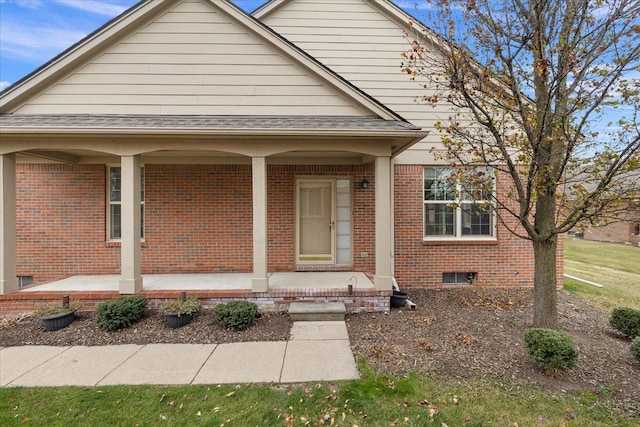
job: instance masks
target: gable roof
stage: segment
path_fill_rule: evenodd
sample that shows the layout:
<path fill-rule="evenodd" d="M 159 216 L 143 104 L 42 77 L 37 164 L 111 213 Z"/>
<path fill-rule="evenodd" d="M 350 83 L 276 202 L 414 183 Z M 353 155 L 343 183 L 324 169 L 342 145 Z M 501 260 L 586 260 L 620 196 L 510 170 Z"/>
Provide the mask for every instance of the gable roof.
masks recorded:
<path fill-rule="evenodd" d="M 11 113 L 52 87 L 113 45 L 164 13 L 186 1 L 162 0 L 143 0 L 59 55 L 51 61 L 17 83 L 0 93 L 0 113 Z M 296 66 L 308 71 L 309 75 L 321 82 L 350 103 L 363 111 L 360 115 L 376 115 L 386 120 L 395 120 L 404 121 L 403 118 L 347 81 L 276 33 L 226 0 L 196 0 L 192 3 L 205 4 L 243 28 L 253 37 L 258 39 L 281 57 L 285 58 Z"/>

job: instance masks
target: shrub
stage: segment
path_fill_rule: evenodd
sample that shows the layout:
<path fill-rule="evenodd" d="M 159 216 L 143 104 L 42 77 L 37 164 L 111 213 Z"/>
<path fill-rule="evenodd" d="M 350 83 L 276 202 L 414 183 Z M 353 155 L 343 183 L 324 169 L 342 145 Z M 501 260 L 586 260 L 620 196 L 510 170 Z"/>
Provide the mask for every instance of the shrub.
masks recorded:
<path fill-rule="evenodd" d="M 550 329 L 538 328 L 531 328 L 526 330 L 524 335 L 525 345 L 528 354 L 532 361 L 549 373 L 569 368 L 575 367 L 578 360 L 578 351 L 574 345 L 572 338 L 569 334 Z"/>
<path fill-rule="evenodd" d="M 612 327 L 627 337 L 632 339 L 635 337 L 640 336 L 640 310 L 631 308 L 621 307 L 616 307 L 612 312 L 610 319 L 610 323 Z"/>
<path fill-rule="evenodd" d="M 631 352 L 638 361 L 640 361 L 640 336 L 637 336 L 633 341 L 630 347 Z"/>
<path fill-rule="evenodd" d="M 97 306 L 96 311 L 96 317 L 101 327 L 111 331 L 128 327 L 142 318 L 148 306 L 146 298 L 142 296 L 129 296 L 125 297 L 104 301 Z"/>
<path fill-rule="evenodd" d="M 254 323 L 258 310 L 258 306 L 254 303 L 246 301 L 230 301 L 232 302 L 217 305 L 214 310 L 214 314 L 217 321 L 223 326 L 229 329 L 240 330 L 244 329 Z"/>

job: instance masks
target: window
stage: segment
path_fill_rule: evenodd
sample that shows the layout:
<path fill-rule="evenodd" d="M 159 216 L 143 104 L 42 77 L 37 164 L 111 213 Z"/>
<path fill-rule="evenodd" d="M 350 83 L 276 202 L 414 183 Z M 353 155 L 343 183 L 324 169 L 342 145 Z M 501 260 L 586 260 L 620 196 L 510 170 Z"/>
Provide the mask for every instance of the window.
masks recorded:
<path fill-rule="evenodd" d="M 17 276 L 18 280 L 18 284 L 20 288 L 21 287 L 28 286 L 33 284 L 33 276 Z"/>
<path fill-rule="evenodd" d="M 449 272 L 442 274 L 442 281 L 443 285 L 473 285 L 475 282 L 477 274 L 476 272 Z"/>
<path fill-rule="evenodd" d="M 492 188 L 493 174 L 486 169 L 474 169 L 473 174 L 475 184 L 462 182 L 455 176 L 455 169 L 446 167 L 425 167 L 424 172 L 424 238 L 469 238 L 494 237 L 494 219 L 493 206 L 490 200 Z"/>
<path fill-rule="evenodd" d="M 107 197 L 108 201 L 107 219 L 109 240 L 117 240 L 121 238 L 121 167 L 117 166 L 112 166 L 108 168 L 108 193 Z M 145 185 L 144 180 L 144 166 L 141 169 L 141 237 L 144 237 L 144 200 L 145 194 L 144 189 Z"/>

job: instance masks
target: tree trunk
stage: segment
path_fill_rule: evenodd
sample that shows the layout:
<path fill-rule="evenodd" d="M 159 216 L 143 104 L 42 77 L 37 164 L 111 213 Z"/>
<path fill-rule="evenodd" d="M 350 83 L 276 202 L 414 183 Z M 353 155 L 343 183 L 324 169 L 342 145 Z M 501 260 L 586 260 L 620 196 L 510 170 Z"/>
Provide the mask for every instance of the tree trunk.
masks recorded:
<path fill-rule="evenodd" d="M 535 265 L 534 276 L 534 327 L 556 329 L 557 327 L 557 308 L 556 295 L 557 291 L 556 286 L 557 281 L 556 272 L 556 261 L 557 235 L 552 235 L 554 236 L 546 240 L 533 240 Z"/>

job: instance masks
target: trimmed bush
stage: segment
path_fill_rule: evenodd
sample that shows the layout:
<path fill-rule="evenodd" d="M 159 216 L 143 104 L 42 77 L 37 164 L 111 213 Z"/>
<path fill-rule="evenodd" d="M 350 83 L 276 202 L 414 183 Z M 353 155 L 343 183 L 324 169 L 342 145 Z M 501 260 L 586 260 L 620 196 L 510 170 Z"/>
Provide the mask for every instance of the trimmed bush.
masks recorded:
<path fill-rule="evenodd" d="M 631 352 L 638 361 L 640 361 L 640 335 L 633 340 L 633 341 L 630 347 Z"/>
<path fill-rule="evenodd" d="M 631 339 L 640 335 L 640 310 L 626 307 L 617 307 L 611 312 L 610 323 L 612 327 L 627 337 Z"/>
<path fill-rule="evenodd" d="M 574 345 L 572 338 L 569 334 L 555 330 L 540 328 L 531 328 L 526 330 L 524 335 L 525 347 L 530 358 L 535 363 L 549 373 L 575 367 L 578 360 L 578 351 Z"/>
<path fill-rule="evenodd" d="M 246 301 L 232 301 L 228 303 L 217 305 L 214 309 L 214 314 L 217 321 L 223 326 L 229 329 L 242 330 L 253 324 L 258 313 L 258 306 L 254 303 Z"/>
<path fill-rule="evenodd" d="M 104 301 L 97 306 L 96 311 L 96 317 L 101 327 L 111 331 L 128 327 L 142 318 L 148 306 L 146 298 L 138 295 L 139 296 L 127 296 L 116 299 Z"/>

